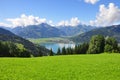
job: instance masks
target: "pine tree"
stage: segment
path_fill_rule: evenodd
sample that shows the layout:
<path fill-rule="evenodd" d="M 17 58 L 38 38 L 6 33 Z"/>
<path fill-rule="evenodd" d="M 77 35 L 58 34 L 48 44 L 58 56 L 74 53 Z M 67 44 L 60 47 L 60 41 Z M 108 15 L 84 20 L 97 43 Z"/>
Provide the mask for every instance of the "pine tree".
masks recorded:
<path fill-rule="evenodd" d="M 55 55 L 54 54 L 52 50 L 52 49 L 51 47 L 49 55 L 51 56 Z"/>
<path fill-rule="evenodd" d="M 64 46 L 62 49 L 62 54 L 65 55 L 66 55 L 66 48 Z"/>
<path fill-rule="evenodd" d="M 61 55 L 61 51 L 60 48 L 58 48 L 57 53 L 57 55 Z"/>

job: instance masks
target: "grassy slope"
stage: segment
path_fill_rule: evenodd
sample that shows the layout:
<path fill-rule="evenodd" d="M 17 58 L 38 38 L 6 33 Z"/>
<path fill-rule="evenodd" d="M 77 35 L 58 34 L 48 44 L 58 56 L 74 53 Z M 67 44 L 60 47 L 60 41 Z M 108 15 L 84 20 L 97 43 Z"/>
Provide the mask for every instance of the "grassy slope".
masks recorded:
<path fill-rule="evenodd" d="M 44 57 L 36 58 L 0 58 L 0 80 L 119 80 L 120 78 L 120 54 L 102 54 L 98 55 L 82 55 L 64 56 Z"/>

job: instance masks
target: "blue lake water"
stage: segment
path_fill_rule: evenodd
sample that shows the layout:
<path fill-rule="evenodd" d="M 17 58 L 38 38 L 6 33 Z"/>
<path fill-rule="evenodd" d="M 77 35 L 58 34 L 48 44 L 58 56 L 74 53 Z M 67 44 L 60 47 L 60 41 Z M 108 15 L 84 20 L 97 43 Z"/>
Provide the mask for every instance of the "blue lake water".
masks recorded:
<path fill-rule="evenodd" d="M 45 46 L 47 49 L 51 49 L 52 47 L 53 52 L 55 52 L 56 53 L 59 47 L 61 50 L 63 47 L 68 48 L 69 47 L 74 48 L 75 46 L 75 44 L 71 43 L 43 43 L 39 45 Z"/>

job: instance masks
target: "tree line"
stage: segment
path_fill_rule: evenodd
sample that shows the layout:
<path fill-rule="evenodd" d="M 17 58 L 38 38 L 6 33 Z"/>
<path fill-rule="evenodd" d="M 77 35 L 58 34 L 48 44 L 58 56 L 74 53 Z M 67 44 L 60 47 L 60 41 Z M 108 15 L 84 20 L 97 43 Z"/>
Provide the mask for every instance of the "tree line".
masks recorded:
<path fill-rule="evenodd" d="M 93 35 L 89 43 L 85 43 L 77 45 L 76 44 L 74 48 L 69 47 L 67 48 L 63 47 L 61 50 L 59 47 L 57 53 L 54 53 L 52 50 L 52 48 L 49 52 L 50 57 L 51 56 L 56 55 L 64 55 L 79 54 L 97 54 L 106 52 L 107 53 L 120 53 L 120 46 L 118 46 L 118 43 L 116 39 L 112 37 L 105 37 L 101 35 L 95 35 L 94 37 Z M 19 43 L 15 43 L 10 41 L 0 41 L 0 57 L 31 57 L 32 55 L 31 51 L 30 51 L 24 47 L 24 45 Z M 37 47 L 39 54 L 39 56 L 43 56 L 42 52 L 43 53 L 42 51 L 41 53 L 41 49 L 38 45 Z"/>
<path fill-rule="evenodd" d="M 120 46 L 119 48 L 117 40 L 113 37 L 105 37 L 101 35 L 96 35 L 92 36 L 89 43 L 85 43 L 81 44 L 75 46 L 75 48 L 70 48 L 72 47 L 67 48 L 63 47 L 62 49 L 58 48 L 58 50 L 56 54 L 57 55 L 62 55 L 77 54 L 96 54 L 105 53 L 103 52 L 108 53 L 120 53 Z M 50 52 L 50 56 L 53 56 L 55 53 L 54 54 L 51 48 Z"/>
<path fill-rule="evenodd" d="M 30 57 L 31 56 L 31 52 L 24 47 L 24 45 L 18 43 L 14 43 L 9 41 L 0 41 L 0 57 Z"/>

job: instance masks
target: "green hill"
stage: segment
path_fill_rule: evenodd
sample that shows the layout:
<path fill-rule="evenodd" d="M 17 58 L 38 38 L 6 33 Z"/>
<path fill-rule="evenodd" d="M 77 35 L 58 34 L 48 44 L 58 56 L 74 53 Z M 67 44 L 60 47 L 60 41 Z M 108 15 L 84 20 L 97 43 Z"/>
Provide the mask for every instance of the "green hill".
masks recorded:
<path fill-rule="evenodd" d="M 47 55 L 49 51 L 50 50 L 48 50 L 45 48 L 40 46 L 39 48 L 31 42 L 25 39 L 18 36 L 7 30 L 0 28 L 0 40 L 3 41 L 9 41 L 17 43 L 20 43 L 24 45 L 26 49 L 27 49 L 32 52 L 34 56 L 38 56 L 39 54 L 39 50 L 40 50 L 42 55 Z"/>
<path fill-rule="evenodd" d="M 107 36 L 112 37 L 113 37 L 117 39 L 118 42 L 120 42 L 120 25 L 112 25 L 114 26 L 105 27 L 94 29 L 85 33 L 80 34 L 71 38 L 71 40 L 73 40 L 75 42 L 81 42 L 81 43 L 85 42 L 89 42 L 90 38 L 94 35 L 102 35 L 106 37 L 109 37 Z"/>

